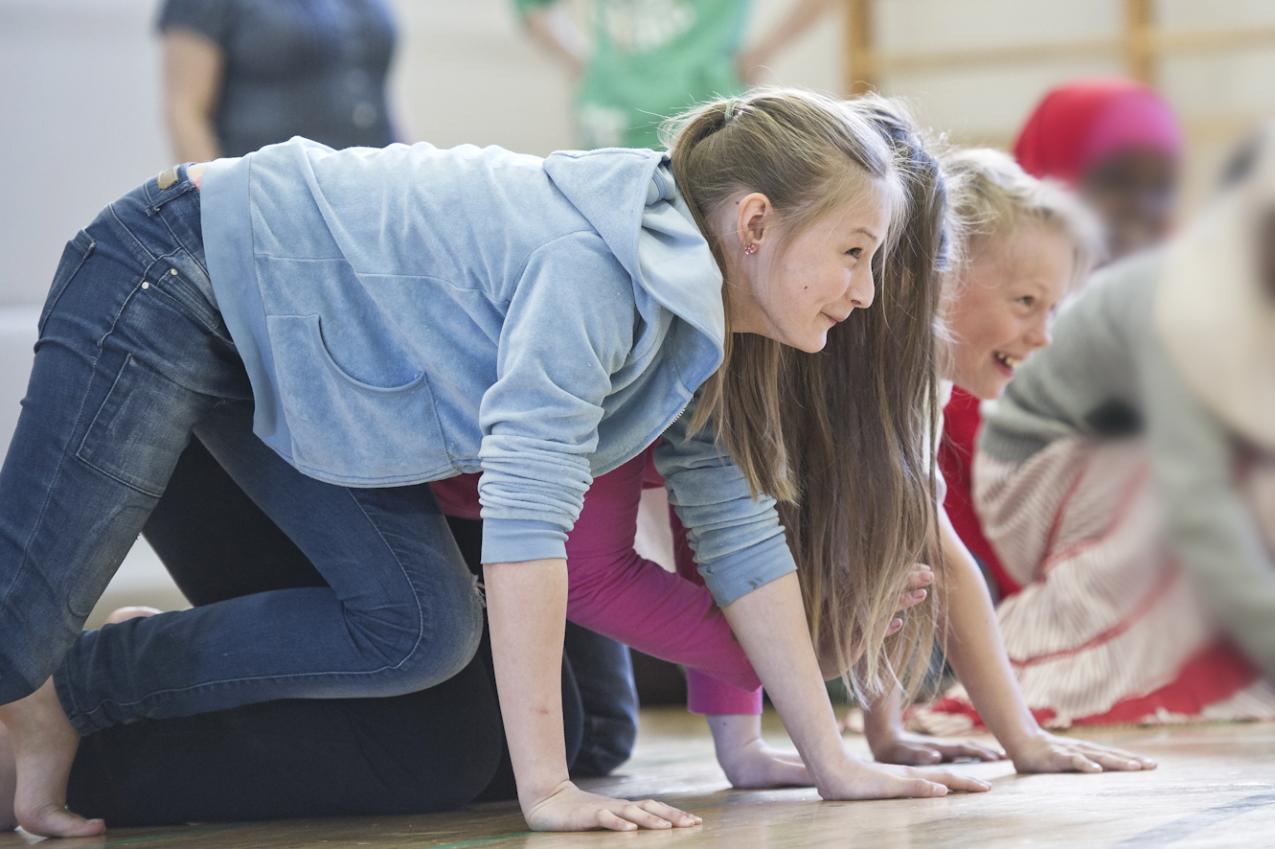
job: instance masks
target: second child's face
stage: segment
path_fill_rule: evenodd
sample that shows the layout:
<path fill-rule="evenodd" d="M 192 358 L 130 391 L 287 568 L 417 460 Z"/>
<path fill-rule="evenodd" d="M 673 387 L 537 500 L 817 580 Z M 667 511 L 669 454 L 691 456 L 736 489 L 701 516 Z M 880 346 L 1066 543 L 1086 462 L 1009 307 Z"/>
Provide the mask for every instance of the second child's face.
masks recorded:
<path fill-rule="evenodd" d="M 1108 261 L 1114 261 L 1137 251 L 1155 245 L 1169 236 L 1172 225 L 1179 185 L 1179 165 L 1177 160 L 1167 154 L 1149 150 L 1130 150 L 1111 155 L 1099 161 L 1082 176 L 1078 188 L 1082 197 L 1099 216 L 1106 232 Z"/>
<path fill-rule="evenodd" d="M 1023 224 L 1007 235 L 984 239 L 974 245 L 957 292 L 945 315 L 953 340 L 952 373 L 945 376 L 972 395 L 985 400 L 999 397 L 1012 378 L 1016 367 L 1034 351 L 1049 344 L 1051 323 L 1059 302 L 1065 297 L 1073 273 L 1074 247 L 1070 239 L 1056 229 L 1035 224 Z"/>
<path fill-rule="evenodd" d="M 773 230 L 755 255 L 742 257 L 743 279 L 749 290 L 751 320 L 745 323 L 746 329 L 811 354 L 824 349 L 830 329 L 848 318 L 855 309 L 867 309 L 875 298 L 872 259 L 883 243 L 891 217 L 890 199 L 883 187 L 871 184 L 854 199 L 836 208 L 800 232 L 776 238 Z"/>

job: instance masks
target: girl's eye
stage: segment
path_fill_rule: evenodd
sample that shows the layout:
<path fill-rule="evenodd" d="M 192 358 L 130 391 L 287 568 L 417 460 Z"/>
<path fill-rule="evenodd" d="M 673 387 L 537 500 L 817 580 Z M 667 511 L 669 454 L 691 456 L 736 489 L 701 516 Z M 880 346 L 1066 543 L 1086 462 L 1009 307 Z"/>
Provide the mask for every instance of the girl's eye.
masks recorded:
<path fill-rule="evenodd" d="M 1029 295 L 1027 296 L 1023 296 L 1018 299 L 1019 303 L 1023 304 L 1026 308 L 1032 308 L 1036 303 L 1035 297 Z"/>
<path fill-rule="evenodd" d="M 860 247 L 856 247 L 847 251 L 846 254 L 854 258 L 859 259 L 863 255 L 864 249 Z"/>

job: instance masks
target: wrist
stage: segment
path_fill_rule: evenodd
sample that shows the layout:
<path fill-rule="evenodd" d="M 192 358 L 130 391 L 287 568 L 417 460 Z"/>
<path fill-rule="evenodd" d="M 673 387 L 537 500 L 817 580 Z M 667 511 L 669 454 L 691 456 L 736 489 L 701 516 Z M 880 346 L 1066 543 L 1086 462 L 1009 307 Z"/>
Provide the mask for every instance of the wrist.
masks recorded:
<path fill-rule="evenodd" d="M 713 738 L 715 751 L 719 764 L 725 768 L 732 765 L 752 747 L 761 743 L 760 717 L 733 715 L 711 715 L 706 717 Z"/>
<path fill-rule="evenodd" d="M 542 775 L 533 776 L 527 779 L 516 777 L 517 794 L 520 807 L 524 812 L 528 812 L 540 803 L 559 792 L 572 783 L 567 772 L 564 768 L 560 773 L 546 773 Z"/>
<path fill-rule="evenodd" d="M 1009 758 L 1013 760 L 1045 736 L 1047 732 L 1034 722 L 1016 729 L 1011 733 L 1003 735 L 996 735 L 998 741 L 1004 749 Z"/>
<path fill-rule="evenodd" d="M 870 724 L 865 722 L 864 735 L 869 748 L 875 758 L 879 758 L 882 752 L 901 737 L 903 729 L 899 722 L 886 722 Z"/>
<path fill-rule="evenodd" d="M 861 760 L 847 753 L 845 749 L 838 746 L 835 750 L 818 752 L 809 757 L 803 757 L 810 776 L 816 787 L 822 788 L 845 775 L 846 768 L 852 768 L 860 764 Z"/>

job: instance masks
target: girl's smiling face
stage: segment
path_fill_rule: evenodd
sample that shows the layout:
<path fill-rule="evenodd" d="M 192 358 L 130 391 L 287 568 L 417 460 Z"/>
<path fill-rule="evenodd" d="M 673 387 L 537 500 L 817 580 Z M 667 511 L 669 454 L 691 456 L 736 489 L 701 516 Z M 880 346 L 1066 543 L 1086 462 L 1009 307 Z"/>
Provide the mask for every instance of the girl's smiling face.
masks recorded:
<path fill-rule="evenodd" d="M 1057 307 L 1067 293 L 1074 274 L 1075 246 L 1061 230 L 1040 223 L 1024 222 L 1007 234 L 977 239 L 945 316 L 953 339 L 951 373 L 944 375 L 962 388 L 983 400 L 999 397 L 1012 378 L 1016 367 L 1034 351 L 1051 343 L 1050 326 Z"/>
<path fill-rule="evenodd" d="M 825 348 L 828 330 L 848 318 L 855 309 L 867 309 L 874 299 L 873 257 L 884 242 L 891 220 L 893 202 L 885 187 L 874 181 L 866 181 L 862 191 L 794 234 L 785 232 L 767 198 L 755 193 L 740 198 L 733 221 L 736 238 L 723 240 L 736 254 L 727 261 L 735 271 L 729 296 L 734 330 L 757 333 L 805 352 L 815 353 Z M 754 246 L 752 254 L 743 252 L 750 245 Z"/>

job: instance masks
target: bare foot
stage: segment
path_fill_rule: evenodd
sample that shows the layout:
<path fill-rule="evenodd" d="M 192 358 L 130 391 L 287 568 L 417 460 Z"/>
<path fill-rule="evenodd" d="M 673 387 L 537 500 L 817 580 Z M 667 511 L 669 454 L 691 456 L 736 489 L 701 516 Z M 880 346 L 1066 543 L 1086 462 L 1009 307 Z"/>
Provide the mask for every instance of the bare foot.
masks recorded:
<path fill-rule="evenodd" d="M 105 619 L 106 624 L 118 624 L 134 618 L 144 618 L 163 612 L 155 608 L 146 606 L 125 606 L 115 610 Z"/>
<path fill-rule="evenodd" d="M 102 819 L 87 820 L 66 809 L 66 790 L 71 768 L 80 738 L 63 711 L 50 678 L 31 696 L 0 707 L 0 720 L 8 727 L 17 769 L 17 777 L 14 810 L 17 821 L 26 831 L 36 835 L 59 837 L 80 837 L 101 834 L 106 829 Z"/>

